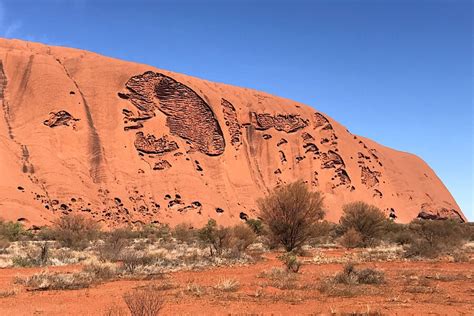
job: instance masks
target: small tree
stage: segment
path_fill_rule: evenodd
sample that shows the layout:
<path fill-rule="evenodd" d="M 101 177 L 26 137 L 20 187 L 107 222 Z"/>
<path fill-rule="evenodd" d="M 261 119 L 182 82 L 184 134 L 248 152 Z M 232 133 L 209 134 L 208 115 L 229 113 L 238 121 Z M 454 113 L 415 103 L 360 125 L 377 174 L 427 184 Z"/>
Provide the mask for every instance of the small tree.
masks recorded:
<path fill-rule="evenodd" d="M 288 252 L 300 247 L 315 233 L 315 224 L 324 217 L 323 202 L 323 198 L 320 192 L 312 192 L 308 191 L 307 186 L 302 182 L 295 182 L 277 188 L 266 197 L 257 201 L 259 207 L 261 212 L 260 215 L 263 221 L 268 227 L 270 237 L 276 240 L 283 245 Z"/>
<path fill-rule="evenodd" d="M 339 221 L 342 233 L 346 233 L 351 229 L 353 229 L 361 235 L 362 241 L 361 246 L 371 246 L 378 242 L 383 233 L 387 220 L 383 212 L 379 208 L 360 201 L 347 204 L 343 206 L 343 214 Z"/>
<path fill-rule="evenodd" d="M 222 226 L 218 227 L 216 221 L 213 219 L 209 219 L 207 224 L 203 228 L 199 230 L 198 234 L 200 239 L 206 244 L 209 245 L 210 253 L 212 257 L 214 254 L 221 255 L 223 250 L 229 246 L 231 235 L 230 229 Z"/>

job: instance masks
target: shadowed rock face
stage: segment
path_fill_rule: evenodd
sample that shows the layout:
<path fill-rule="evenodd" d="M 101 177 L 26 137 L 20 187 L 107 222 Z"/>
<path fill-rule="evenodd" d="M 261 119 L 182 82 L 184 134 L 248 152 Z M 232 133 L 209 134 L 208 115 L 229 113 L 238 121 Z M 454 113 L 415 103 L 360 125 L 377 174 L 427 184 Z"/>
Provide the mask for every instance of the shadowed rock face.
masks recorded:
<path fill-rule="evenodd" d="M 455 201 L 436 175 L 421 159 L 409 154 L 393 150 L 351 133 L 337 122 L 308 106 L 255 91 L 210 82 L 142 65 L 115 60 L 87 52 L 18 41 L 0 40 L 0 211 L 2 218 L 39 226 L 49 224 L 58 216 L 77 213 L 86 214 L 107 226 L 143 223 L 170 223 L 191 222 L 197 228 L 213 217 L 223 226 L 258 217 L 257 201 L 276 186 L 300 180 L 324 194 L 328 220 L 338 221 L 344 204 L 362 200 L 377 206 L 398 222 L 408 222 L 417 217 L 427 219 L 465 218 Z"/>

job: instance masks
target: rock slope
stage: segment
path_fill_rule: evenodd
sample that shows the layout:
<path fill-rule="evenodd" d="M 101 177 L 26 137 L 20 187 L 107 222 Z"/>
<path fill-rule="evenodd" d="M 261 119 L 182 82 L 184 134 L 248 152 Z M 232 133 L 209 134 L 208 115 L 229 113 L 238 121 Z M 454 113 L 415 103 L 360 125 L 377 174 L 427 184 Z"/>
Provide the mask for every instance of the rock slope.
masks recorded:
<path fill-rule="evenodd" d="M 213 218 L 225 225 L 258 216 L 255 201 L 277 185 L 300 179 L 313 189 L 324 191 L 328 220 L 337 221 L 343 204 L 360 199 L 376 205 L 400 222 L 407 222 L 418 216 L 425 218 L 465 218 L 452 196 L 434 172 L 419 157 L 391 149 L 351 133 L 331 118 L 306 105 L 253 90 L 215 83 L 143 65 L 109 58 L 85 51 L 14 40 L 0 40 L 0 102 L 2 107 L 0 125 L 0 218 L 24 222 L 28 225 L 45 225 L 62 214 L 85 213 L 108 226 L 124 224 L 190 222 L 198 226 Z"/>

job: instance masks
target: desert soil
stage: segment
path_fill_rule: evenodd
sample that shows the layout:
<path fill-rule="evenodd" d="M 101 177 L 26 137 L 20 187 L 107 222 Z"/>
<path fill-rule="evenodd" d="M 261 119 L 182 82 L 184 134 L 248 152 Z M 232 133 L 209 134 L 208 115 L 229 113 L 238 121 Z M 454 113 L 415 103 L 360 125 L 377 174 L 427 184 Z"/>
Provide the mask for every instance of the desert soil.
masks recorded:
<path fill-rule="evenodd" d="M 318 289 L 321 281 L 342 270 L 343 264 L 312 264 L 309 256 L 297 277 L 296 285 L 285 291 L 272 286 L 272 281 L 258 275 L 275 267 L 282 267 L 282 263 L 277 259 L 278 254 L 272 253 L 264 255 L 264 259 L 253 265 L 213 268 L 201 271 L 181 271 L 166 274 L 163 278 L 152 280 L 119 280 L 96 285 L 87 289 L 59 291 L 30 291 L 22 286 L 13 283 L 17 276 L 27 276 L 39 272 L 41 268 L 17 268 L 0 270 L 0 287 L 3 291 L 13 288 L 18 292 L 12 296 L 0 298 L 0 315 L 103 315 L 113 309 L 116 315 L 126 315 L 127 308 L 121 296 L 128 291 L 152 284 L 170 284 L 171 289 L 161 291 L 166 302 L 162 312 L 167 315 L 300 315 L 341 313 L 346 312 L 378 312 L 388 315 L 474 315 L 474 287 L 473 276 L 474 266 L 472 262 L 457 263 L 445 261 L 417 261 L 375 262 L 358 264 L 358 268 L 371 267 L 385 272 L 386 283 L 379 285 L 354 286 L 355 294 L 347 296 L 323 294 Z M 240 288 L 233 292 L 224 292 L 216 289 L 215 285 L 224 279 L 238 280 Z M 49 271 L 80 271 L 82 266 L 50 267 Z M 324 250 L 326 256 L 341 256 L 341 251 Z M 188 290 L 190 284 L 198 286 L 200 294 Z"/>

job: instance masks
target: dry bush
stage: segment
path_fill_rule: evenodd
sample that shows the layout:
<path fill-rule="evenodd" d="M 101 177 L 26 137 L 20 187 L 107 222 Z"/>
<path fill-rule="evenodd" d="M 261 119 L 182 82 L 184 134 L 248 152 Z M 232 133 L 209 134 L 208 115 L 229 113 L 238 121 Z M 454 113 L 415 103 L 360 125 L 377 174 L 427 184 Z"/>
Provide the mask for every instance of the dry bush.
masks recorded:
<path fill-rule="evenodd" d="M 127 245 L 128 245 L 130 236 L 133 232 L 131 230 L 123 228 L 119 228 L 107 233 L 104 239 L 104 243 L 98 246 L 98 250 L 99 258 L 104 261 L 110 261 L 114 262 L 119 261 L 124 250 Z"/>
<path fill-rule="evenodd" d="M 231 243 L 231 232 L 230 228 L 219 226 L 217 226 L 217 222 L 213 219 L 209 219 L 208 223 L 203 228 L 199 230 L 198 234 L 200 239 L 204 244 L 209 246 L 211 257 L 215 254 L 219 256 L 223 253 L 224 250 L 229 248 Z"/>
<path fill-rule="evenodd" d="M 298 281 L 298 275 L 294 273 L 288 271 L 288 269 L 276 268 L 269 269 L 271 270 L 261 272 L 257 277 L 262 278 L 269 279 L 270 283 L 263 285 L 267 286 L 271 286 L 283 290 L 289 290 L 298 288 L 297 279 Z"/>
<path fill-rule="evenodd" d="M 88 273 L 81 272 L 73 273 L 51 273 L 45 270 L 24 279 L 18 279 L 17 282 L 24 285 L 32 290 L 36 291 L 45 290 L 71 290 L 78 289 L 87 288 L 94 282 L 92 275 Z"/>
<path fill-rule="evenodd" d="M 22 224 L 18 222 L 6 221 L 8 222 L 6 222 L 1 219 L 0 220 L 0 239 L 11 241 L 17 241 L 26 234 L 26 233 Z"/>
<path fill-rule="evenodd" d="M 424 220 L 415 220 L 410 223 L 409 228 L 414 237 L 413 241 L 406 247 L 406 257 L 418 257 L 435 258 L 443 254 L 453 253 L 458 251 L 469 238 L 469 233 L 466 229 L 468 226 L 454 221 L 448 220 L 428 221 Z"/>
<path fill-rule="evenodd" d="M 460 251 L 456 251 L 458 252 L 454 252 L 452 256 L 453 256 L 453 261 L 456 262 L 469 262 L 470 258 L 468 254 L 464 252 Z"/>
<path fill-rule="evenodd" d="M 44 266 L 48 264 L 50 257 L 49 243 L 45 242 L 38 247 L 31 249 L 26 249 L 26 256 L 16 256 L 12 258 L 13 265 L 16 266 L 23 267 Z"/>
<path fill-rule="evenodd" d="M 13 296 L 17 294 L 17 289 L 3 289 L 1 290 L 0 291 L 0 298 L 4 298 Z"/>
<path fill-rule="evenodd" d="M 153 256 L 147 255 L 142 252 L 131 250 L 124 252 L 122 256 L 122 266 L 124 271 L 129 274 L 134 275 L 138 267 L 149 265 L 153 262 L 154 258 Z"/>
<path fill-rule="evenodd" d="M 194 296 L 200 297 L 201 296 L 204 294 L 205 294 L 205 288 L 202 286 L 191 281 L 186 284 L 186 292 Z"/>
<path fill-rule="evenodd" d="M 117 306 L 114 305 L 107 308 L 106 309 L 103 314 L 103 316 L 128 316 L 129 314 L 125 308 L 118 306 Z"/>
<path fill-rule="evenodd" d="M 251 244 L 255 242 L 256 238 L 256 235 L 252 229 L 242 223 L 231 228 L 230 247 L 236 250 L 239 257 Z"/>
<path fill-rule="evenodd" d="M 187 223 L 181 223 L 177 225 L 176 225 L 172 231 L 172 235 L 176 240 L 187 244 L 191 244 L 197 240 L 197 230 L 193 229 L 191 224 Z"/>
<path fill-rule="evenodd" d="M 302 265 L 300 261 L 298 260 L 296 255 L 292 253 L 287 253 L 277 258 L 284 263 L 286 267 L 289 272 L 298 273 L 301 266 Z"/>
<path fill-rule="evenodd" d="M 313 224 L 314 231 L 311 238 L 310 243 L 313 246 L 319 245 L 318 246 L 330 244 L 334 243 L 335 239 L 337 235 L 337 224 L 324 220 Z"/>
<path fill-rule="evenodd" d="M 384 232 L 384 230 L 387 220 L 383 212 L 378 208 L 363 202 L 353 202 L 343 206 L 343 213 L 339 222 L 340 223 L 339 228 L 343 234 L 352 228 L 361 234 L 362 240 L 361 245 L 365 247 L 376 245 L 380 240 Z"/>
<path fill-rule="evenodd" d="M 360 270 L 356 269 L 354 264 L 349 263 L 345 265 L 343 271 L 339 273 L 334 277 L 334 282 L 342 284 L 380 284 L 385 282 L 384 273 L 380 271 L 368 268 Z"/>
<path fill-rule="evenodd" d="M 60 242 L 65 247 L 76 249 L 83 249 L 87 247 L 90 241 L 97 238 L 99 234 L 99 224 L 92 219 L 91 219 L 79 214 L 68 214 L 70 215 L 65 215 L 56 221 L 51 229 L 51 233 L 54 239 Z"/>
<path fill-rule="evenodd" d="M 266 197 L 257 201 L 260 209 L 262 221 L 267 225 L 269 233 L 272 239 L 276 240 L 283 245 L 288 252 L 300 247 L 315 234 L 316 229 L 315 224 L 324 217 L 323 202 L 323 198 L 321 192 L 312 192 L 308 191 L 307 186 L 302 182 L 295 182 L 290 184 L 278 187 Z"/>
<path fill-rule="evenodd" d="M 118 274 L 118 270 L 115 264 L 109 262 L 103 263 L 105 262 L 92 261 L 87 263 L 83 266 L 83 272 L 90 274 L 94 276 L 95 280 L 100 281 L 98 280 L 103 281 L 110 280 L 116 278 Z"/>
<path fill-rule="evenodd" d="M 228 278 L 224 278 L 224 279 L 219 280 L 215 287 L 217 289 L 224 292 L 233 292 L 237 291 L 240 287 L 240 283 L 236 280 Z"/>
<path fill-rule="evenodd" d="M 7 252 L 7 247 L 8 249 L 10 245 L 10 241 L 6 239 L 0 238 L 0 254 L 2 254 Z"/>
<path fill-rule="evenodd" d="M 351 227 L 343 234 L 339 241 L 339 243 L 343 246 L 347 248 L 355 248 L 359 247 L 363 245 L 363 238 L 362 236 L 355 228 Z"/>
<path fill-rule="evenodd" d="M 164 305 L 164 300 L 162 294 L 158 291 L 156 291 L 151 288 L 147 289 L 136 289 L 128 292 L 124 294 L 123 298 L 132 316 L 155 316 L 159 314 Z"/>

